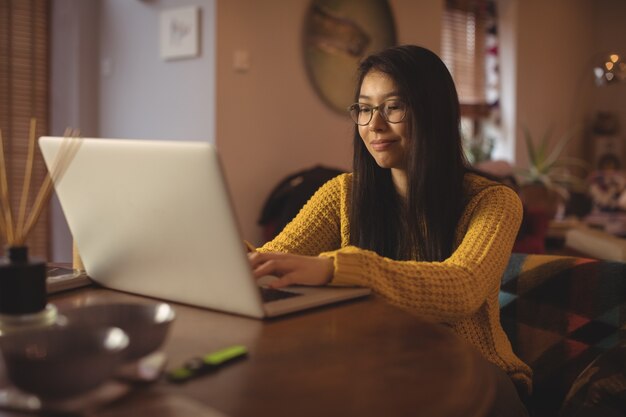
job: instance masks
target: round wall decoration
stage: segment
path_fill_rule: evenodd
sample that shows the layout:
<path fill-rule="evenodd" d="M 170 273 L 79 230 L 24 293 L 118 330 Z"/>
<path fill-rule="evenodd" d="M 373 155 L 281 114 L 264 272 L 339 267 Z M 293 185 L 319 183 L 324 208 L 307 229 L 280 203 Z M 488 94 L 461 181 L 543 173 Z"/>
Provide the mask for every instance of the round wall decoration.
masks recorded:
<path fill-rule="evenodd" d="M 390 6 L 387 0 L 313 0 L 305 18 L 303 41 L 304 57 L 307 72 L 314 87 L 321 99 L 334 110 L 345 113 L 347 108 L 354 100 L 355 71 L 361 59 L 374 52 L 396 44 L 395 26 Z"/>

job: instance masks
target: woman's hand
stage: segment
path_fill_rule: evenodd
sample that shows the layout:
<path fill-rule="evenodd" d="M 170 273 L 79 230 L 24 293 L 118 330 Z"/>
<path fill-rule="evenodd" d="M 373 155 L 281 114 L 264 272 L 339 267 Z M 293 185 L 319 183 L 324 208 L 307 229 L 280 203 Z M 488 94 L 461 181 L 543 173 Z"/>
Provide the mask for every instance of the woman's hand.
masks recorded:
<path fill-rule="evenodd" d="M 327 284 L 332 279 L 334 272 L 334 264 L 332 258 L 299 255 L 283 253 L 266 253 L 254 252 L 248 254 L 255 278 L 261 278 L 262 276 L 271 275 L 277 276 L 279 279 L 272 281 L 269 285 L 273 288 L 279 288 L 294 284 L 315 286 Z"/>

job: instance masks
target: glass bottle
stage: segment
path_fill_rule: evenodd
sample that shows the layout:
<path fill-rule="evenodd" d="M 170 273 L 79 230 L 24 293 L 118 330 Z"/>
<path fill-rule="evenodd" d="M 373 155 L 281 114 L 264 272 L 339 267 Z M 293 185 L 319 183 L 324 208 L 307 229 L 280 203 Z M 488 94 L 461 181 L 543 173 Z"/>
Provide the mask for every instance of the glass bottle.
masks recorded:
<path fill-rule="evenodd" d="M 55 305 L 47 303 L 46 277 L 46 263 L 39 260 L 29 260 L 27 246 L 14 246 L 7 248 L 5 258 L 0 259 L 0 334 L 27 329 L 51 325 L 56 322 L 58 315 Z"/>

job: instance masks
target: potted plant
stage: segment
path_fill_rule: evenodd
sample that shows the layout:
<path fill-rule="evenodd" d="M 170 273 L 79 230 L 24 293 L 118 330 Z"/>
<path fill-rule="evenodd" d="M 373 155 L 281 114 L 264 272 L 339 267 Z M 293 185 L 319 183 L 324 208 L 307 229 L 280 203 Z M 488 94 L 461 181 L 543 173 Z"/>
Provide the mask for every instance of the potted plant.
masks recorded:
<path fill-rule="evenodd" d="M 580 158 L 563 156 L 563 152 L 574 136 L 576 129 L 569 131 L 556 140 L 552 140 L 552 129 L 548 129 L 538 142 L 534 138 L 526 126 L 522 127 L 524 141 L 528 155 L 528 167 L 516 171 L 520 186 L 520 196 L 526 206 L 544 210 L 550 218 L 555 218 L 563 211 L 565 203 L 569 200 L 571 192 L 586 193 L 586 183 L 584 179 L 588 172 L 588 163 Z"/>

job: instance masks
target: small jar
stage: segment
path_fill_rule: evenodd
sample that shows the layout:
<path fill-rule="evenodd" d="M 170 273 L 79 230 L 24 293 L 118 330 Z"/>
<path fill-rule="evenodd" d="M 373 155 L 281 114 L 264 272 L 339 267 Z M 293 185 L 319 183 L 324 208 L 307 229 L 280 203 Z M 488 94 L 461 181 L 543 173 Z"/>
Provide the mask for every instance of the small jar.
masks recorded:
<path fill-rule="evenodd" d="M 57 321 L 58 315 L 56 307 L 47 303 L 46 276 L 46 263 L 39 260 L 28 260 L 28 248 L 24 246 L 14 246 L 7 248 L 5 258 L 0 259 L 0 334 L 32 328 L 52 325 Z"/>

